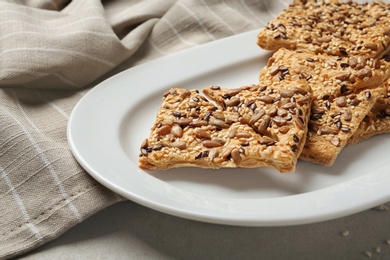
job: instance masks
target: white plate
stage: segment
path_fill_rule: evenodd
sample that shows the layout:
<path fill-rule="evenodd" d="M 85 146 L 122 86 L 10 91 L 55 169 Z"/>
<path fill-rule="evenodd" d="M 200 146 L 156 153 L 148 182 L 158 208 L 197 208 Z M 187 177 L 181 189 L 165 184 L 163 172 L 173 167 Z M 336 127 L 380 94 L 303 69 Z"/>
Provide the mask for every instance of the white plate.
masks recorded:
<path fill-rule="evenodd" d="M 156 210 L 177 216 L 200 221 L 223 224 L 250 226 L 274 226 L 303 224 L 327 220 L 355 213 L 386 202 L 390 200 L 390 163 L 388 152 L 390 145 L 390 135 L 382 135 L 344 149 L 333 166 L 329 168 L 303 162 L 298 163 L 296 173 L 282 174 L 274 170 L 265 168 L 253 169 L 236 169 L 206 170 L 194 168 L 183 168 L 159 172 L 146 172 L 138 168 L 139 145 L 148 135 L 155 118 L 156 112 L 161 103 L 162 93 L 172 87 L 194 88 L 201 89 L 212 84 L 232 88 L 257 82 L 259 72 L 266 63 L 270 53 L 262 50 L 256 44 L 257 31 L 249 32 L 200 46 L 127 70 L 108 79 L 95 87 L 81 99 L 72 112 L 68 126 L 68 138 L 71 149 L 78 161 L 92 177 L 113 191 L 133 201 Z"/>

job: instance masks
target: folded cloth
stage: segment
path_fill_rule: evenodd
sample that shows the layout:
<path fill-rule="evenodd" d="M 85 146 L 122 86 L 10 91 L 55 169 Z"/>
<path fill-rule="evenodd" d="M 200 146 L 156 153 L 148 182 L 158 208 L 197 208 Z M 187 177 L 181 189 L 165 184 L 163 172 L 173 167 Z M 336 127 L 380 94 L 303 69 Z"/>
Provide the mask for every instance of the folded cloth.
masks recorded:
<path fill-rule="evenodd" d="M 285 6 L 280 4 L 274 7 L 269 1 L 244 0 L 240 1 L 230 0 L 223 1 L 207 0 L 148 0 L 128 1 L 68 0 L 40 1 L 0 0 L 0 178 L 0 258 L 12 257 L 31 250 L 59 236 L 73 226 L 100 210 L 123 199 L 94 181 L 78 164 L 69 150 L 66 137 L 66 126 L 71 110 L 82 96 L 98 82 L 126 68 L 204 43 L 265 26 L 268 21 Z"/>
<path fill-rule="evenodd" d="M 250 30 L 262 28 L 293 0 L 286 0 L 140 0 L 73 0 L 22 0 L 0 0 L 0 236 L 0 258 L 10 258 L 31 250 L 58 237 L 70 228 L 106 207 L 124 199 L 100 185 L 80 167 L 70 152 L 66 137 L 66 125 L 71 111 L 80 98 L 99 82 L 123 70 L 145 62 L 205 43 Z M 372 230 L 365 215 L 357 214 L 352 217 L 340 219 L 336 224 L 340 226 L 357 227 L 366 231 Z M 390 234 L 385 221 L 387 214 L 383 214 L 383 232 L 369 237 L 366 250 L 371 250 L 374 243 L 384 243 Z M 278 241 L 278 233 L 269 228 L 270 241 Z M 328 226 L 313 226 L 309 228 L 323 227 L 324 234 L 329 230 Z M 308 249 L 306 243 L 302 243 L 301 252 Z M 289 241 L 282 241 L 284 246 L 288 247 Z M 274 243 L 277 248 L 280 243 Z"/>

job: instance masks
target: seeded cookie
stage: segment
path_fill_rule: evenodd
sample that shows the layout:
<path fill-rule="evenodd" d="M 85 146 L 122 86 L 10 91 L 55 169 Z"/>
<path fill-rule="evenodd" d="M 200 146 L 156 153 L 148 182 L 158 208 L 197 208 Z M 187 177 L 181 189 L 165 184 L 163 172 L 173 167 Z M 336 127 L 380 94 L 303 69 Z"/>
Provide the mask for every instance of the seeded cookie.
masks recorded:
<path fill-rule="evenodd" d="M 304 98 L 306 104 L 298 105 L 297 109 L 301 109 L 302 115 L 296 119 L 291 116 L 283 119 L 281 115 L 279 120 L 286 120 L 278 135 L 269 134 L 277 131 L 276 123 L 267 122 L 268 126 L 261 130 L 256 118 L 243 117 L 238 111 L 246 107 L 251 110 L 251 114 L 258 116 L 260 121 L 260 111 L 264 112 L 264 116 L 268 116 L 270 104 L 262 101 L 255 102 L 255 96 L 250 100 L 250 95 L 261 93 L 259 86 L 248 86 L 233 90 L 223 90 L 229 96 L 223 95 L 224 103 L 222 107 L 218 102 L 214 105 L 210 102 L 196 90 L 171 89 L 164 94 L 162 104 L 159 110 L 149 138 L 142 143 L 140 150 L 139 167 L 148 170 L 162 170 L 179 167 L 224 168 L 232 168 L 241 167 L 246 168 L 269 167 L 274 168 L 282 172 L 294 172 L 298 155 L 302 149 L 307 132 L 303 126 L 307 123 L 311 100 L 310 90 L 306 84 L 306 89 L 302 89 L 306 95 L 293 93 L 298 101 Z M 208 93 L 220 94 L 222 90 L 218 87 L 211 86 Z M 267 110 L 263 110 L 265 104 L 269 104 Z M 276 91 L 273 98 L 277 98 Z M 239 96 L 241 101 L 236 101 Z"/>
<path fill-rule="evenodd" d="M 311 51 L 315 53 L 325 53 L 338 56 L 352 56 L 379 57 L 386 53 L 390 47 L 390 5 L 382 2 L 377 2 L 361 4 L 351 1 L 345 2 L 333 0 L 295 0 L 292 4 L 285 9 L 281 14 L 267 25 L 258 35 L 258 45 L 263 48 L 269 50 L 277 50 L 282 47 L 293 50 L 300 49 Z"/>
<path fill-rule="evenodd" d="M 267 79 L 281 82 L 288 80 L 305 79 L 312 88 L 313 96 L 308 135 L 305 146 L 301 154 L 300 159 L 329 166 L 333 164 L 339 153 L 353 135 L 363 119 L 371 109 L 379 96 L 385 93 L 386 89 L 382 84 L 390 75 L 389 63 L 379 59 L 329 56 L 325 54 L 317 54 L 292 51 L 282 48 L 269 59 L 267 67 L 261 71 L 259 81 L 261 82 Z"/>
<path fill-rule="evenodd" d="M 311 90 L 303 79 L 292 82 L 285 82 L 282 84 L 278 82 L 264 81 L 258 85 L 246 86 L 235 89 L 222 89 L 217 86 L 210 86 L 209 88 L 203 89 L 203 93 L 210 99 L 218 104 L 226 115 L 230 115 L 236 116 L 240 123 L 248 126 L 252 128 L 259 138 L 257 143 L 248 148 L 254 152 L 253 160 L 257 161 L 257 165 L 265 164 L 266 166 L 276 168 L 282 172 L 287 171 L 291 172 L 295 170 L 295 166 L 298 158 L 303 148 L 307 134 L 307 128 L 310 111 L 312 97 Z M 231 120 L 226 116 L 225 116 L 225 120 Z"/>
<path fill-rule="evenodd" d="M 390 133 L 390 82 L 387 82 L 387 89 L 388 89 L 387 93 L 378 98 L 375 104 L 369 113 L 365 117 L 360 124 L 360 125 L 352 137 L 348 141 L 349 144 L 353 144 L 361 141 L 378 134 Z"/>

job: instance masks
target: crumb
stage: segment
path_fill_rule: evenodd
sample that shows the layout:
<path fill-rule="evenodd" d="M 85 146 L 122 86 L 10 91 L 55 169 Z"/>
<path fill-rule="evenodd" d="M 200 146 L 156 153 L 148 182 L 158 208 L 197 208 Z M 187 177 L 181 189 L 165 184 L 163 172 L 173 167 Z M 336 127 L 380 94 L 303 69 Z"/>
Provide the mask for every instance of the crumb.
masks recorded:
<path fill-rule="evenodd" d="M 374 207 L 375 210 L 382 211 L 388 211 L 388 207 L 386 205 L 382 204 L 383 205 L 380 205 L 376 207 Z"/>

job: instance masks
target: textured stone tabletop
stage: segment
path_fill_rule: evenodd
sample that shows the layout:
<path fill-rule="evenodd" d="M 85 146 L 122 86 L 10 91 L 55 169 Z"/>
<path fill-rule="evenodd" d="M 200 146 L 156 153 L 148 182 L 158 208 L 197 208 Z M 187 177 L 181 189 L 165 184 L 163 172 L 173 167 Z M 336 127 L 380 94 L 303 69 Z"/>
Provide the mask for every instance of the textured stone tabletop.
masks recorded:
<path fill-rule="evenodd" d="M 383 219 L 390 219 L 390 211 L 383 209 L 372 209 L 362 213 L 372 227 L 368 229 L 356 226 L 355 215 L 341 219 L 308 225 L 284 227 L 239 227 L 210 224 L 188 220 L 172 216 L 149 209 L 132 202 L 121 202 L 98 213 L 73 228 L 57 239 L 25 255 L 21 259 L 150 259 L 390 259 L 390 246 L 387 241 L 378 239 L 378 233 L 383 237 L 390 238 L 389 229 L 383 228 Z"/>

